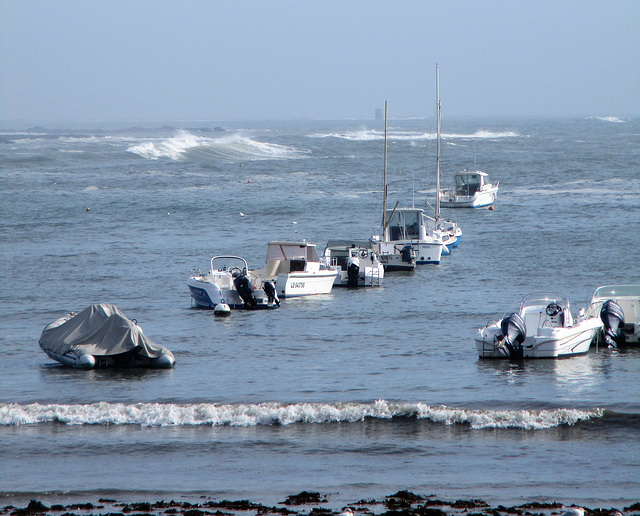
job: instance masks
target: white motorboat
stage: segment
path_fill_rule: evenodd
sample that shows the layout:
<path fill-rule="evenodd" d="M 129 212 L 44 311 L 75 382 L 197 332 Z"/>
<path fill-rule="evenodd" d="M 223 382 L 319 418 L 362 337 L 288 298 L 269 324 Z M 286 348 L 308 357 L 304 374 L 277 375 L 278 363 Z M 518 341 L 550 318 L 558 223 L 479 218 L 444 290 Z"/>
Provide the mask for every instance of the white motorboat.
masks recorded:
<path fill-rule="evenodd" d="M 323 254 L 323 259 L 330 269 L 337 269 L 338 273 L 334 281 L 334 286 L 345 286 L 353 288 L 362 287 L 381 286 L 384 278 L 384 267 L 370 241 L 340 240 L 334 240 L 328 242 Z"/>
<path fill-rule="evenodd" d="M 599 317 L 603 320 L 602 336 L 606 344 L 611 348 L 615 348 L 623 344 L 640 344 L 640 285 L 608 285 L 597 288 L 592 297 L 587 311 L 588 315 Z"/>
<path fill-rule="evenodd" d="M 492 184 L 487 173 L 480 171 L 472 171 L 464 170 L 453 175 L 453 186 L 440 192 L 440 202 L 443 207 L 454 208 L 477 208 L 491 206 L 496 199 L 499 187 L 499 183 Z"/>
<path fill-rule="evenodd" d="M 56 320 L 45 327 L 39 340 L 40 347 L 49 357 L 67 366 L 85 369 L 113 367 L 118 368 L 144 367 L 153 368 L 172 368 L 175 362 L 174 354 L 165 347 L 157 344 L 144 335 L 136 320 L 130 320 L 113 304 L 94 304 L 79 313 L 70 313 Z"/>
<path fill-rule="evenodd" d="M 573 318 L 569 302 L 564 296 L 556 294 L 531 294 L 524 297 L 517 312 L 508 315 L 497 321 L 489 323 L 486 327 L 478 329 L 475 338 L 477 350 L 480 358 L 508 358 L 512 359 L 531 358 L 553 358 L 573 356 L 587 353 L 592 342 L 602 327 L 602 320 L 592 315 L 585 315 Z"/>
<path fill-rule="evenodd" d="M 249 270 L 246 260 L 238 256 L 214 256 L 211 260 L 209 273 L 202 273 L 200 269 L 195 269 L 187 281 L 193 302 L 198 307 L 215 309 L 219 305 L 227 305 L 231 309 L 254 309 L 275 308 L 279 306 L 279 302 L 273 282 L 256 276 Z"/>
<path fill-rule="evenodd" d="M 384 241 L 399 249 L 410 247 L 416 254 L 416 264 L 440 264 L 444 243 L 441 235 L 433 231 L 430 221 L 422 208 L 410 207 L 412 208 L 395 208 L 386 212 L 384 232 Z"/>
<path fill-rule="evenodd" d="M 257 281 L 272 281 L 275 285 L 277 295 L 285 298 L 330 293 L 337 275 L 339 271 L 328 268 L 320 259 L 316 249 L 316 245 L 308 242 L 273 241 L 268 244 L 267 256 L 264 268 L 250 271 L 250 276 L 255 277 Z"/>

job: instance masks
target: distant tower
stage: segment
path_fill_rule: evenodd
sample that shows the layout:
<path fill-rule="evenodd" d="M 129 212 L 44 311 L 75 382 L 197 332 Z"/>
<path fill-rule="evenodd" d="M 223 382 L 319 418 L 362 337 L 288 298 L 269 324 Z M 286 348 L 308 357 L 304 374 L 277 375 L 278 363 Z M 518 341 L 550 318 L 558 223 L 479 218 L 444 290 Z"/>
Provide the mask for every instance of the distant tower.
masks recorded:
<path fill-rule="evenodd" d="M 376 108 L 375 111 L 375 119 L 378 120 L 382 120 L 383 118 L 383 112 L 381 108 Z"/>

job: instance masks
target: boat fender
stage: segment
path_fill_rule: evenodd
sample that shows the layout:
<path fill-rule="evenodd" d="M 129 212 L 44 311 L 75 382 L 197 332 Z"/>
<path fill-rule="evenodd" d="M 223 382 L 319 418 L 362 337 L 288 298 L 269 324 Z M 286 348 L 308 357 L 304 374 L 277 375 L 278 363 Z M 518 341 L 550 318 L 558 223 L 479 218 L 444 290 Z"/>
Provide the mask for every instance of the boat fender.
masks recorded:
<path fill-rule="evenodd" d="M 221 316 L 228 316 L 232 313 L 231 312 L 229 305 L 224 302 L 224 300 L 221 300 L 221 302 L 217 304 L 214 308 L 214 315 Z"/>
<path fill-rule="evenodd" d="M 84 354 L 79 357 L 78 361 L 81 367 L 85 369 L 91 369 L 95 367 L 96 361 L 94 356 L 90 354 Z"/>

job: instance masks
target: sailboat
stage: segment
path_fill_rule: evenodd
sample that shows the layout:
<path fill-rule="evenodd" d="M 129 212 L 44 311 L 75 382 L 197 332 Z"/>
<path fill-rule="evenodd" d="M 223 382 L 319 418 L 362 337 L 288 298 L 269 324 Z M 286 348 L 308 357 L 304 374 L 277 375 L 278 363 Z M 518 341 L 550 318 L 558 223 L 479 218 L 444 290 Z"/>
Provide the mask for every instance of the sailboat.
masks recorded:
<path fill-rule="evenodd" d="M 388 114 L 387 101 L 385 101 L 384 155 L 383 190 L 382 231 L 381 236 L 374 236 L 370 238 L 374 250 L 378 253 L 380 262 L 382 263 L 385 271 L 410 271 L 415 269 L 416 263 L 416 253 L 411 244 L 389 239 L 389 227 L 390 217 L 387 216 L 387 112 Z M 391 212 L 395 213 L 398 203 Z"/>
<path fill-rule="evenodd" d="M 397 202 L 393 209 L 389 209 L 386 204 L 387 198 L 386 172 L 387 154 L 387 105 L 385 101 L 385 154 L 383 204 L 382 239 L 380 243 L 381 249 L 385 246 L 389 249 L 406 254 L 410 251 L 415 254 L 415 264 L 439 264 L 444 246 L 441 235 L 435 232 L 429 225 L 429 219 L 422 208 L 413 207 L 399 208 Z M 380 252 L 381 258 L 384 253 Z"/>
<path fill-rule="evenodd" d="M 462 231 L 458 224 L 451 220 L 445 220 L 441 215 L 440 164 L 441 121 L 441 105 L 439 95 L 439 67 L 436 63 L 436 101 L 437 133 L 436 156 L 436 200 L 434 226 L 434 232 L 439 233 L 443 240 L 446 250 L 443 254 L 449 254 L 454 247 L 458 247 L 462 236 Z"/>

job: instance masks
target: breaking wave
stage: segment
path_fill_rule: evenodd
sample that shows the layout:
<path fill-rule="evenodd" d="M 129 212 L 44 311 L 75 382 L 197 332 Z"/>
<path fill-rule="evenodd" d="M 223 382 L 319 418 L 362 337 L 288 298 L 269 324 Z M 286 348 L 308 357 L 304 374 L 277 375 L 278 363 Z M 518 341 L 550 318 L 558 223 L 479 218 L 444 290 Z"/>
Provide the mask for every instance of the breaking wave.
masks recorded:
<path fill-rule="evenodd" d="M 174 137 L 155 139 L 131 146 L 127 151 L 138 155 L 146 159 L 155 160 L 166 158 L 177 161 L 185 159 L 191 154 L 196 153 L 208 155 L 213 158 L 225 161 L 250 160 L 293 159 L 303 157 L 305 153 L 289 146 L 260 142 L 239 134 L 216 138 L 197 136 L 185 131 L 180 131 Z"/>
<path fill-rule="evenodd" d="M 338 403 L 334 404 L 312 403 L 287 404 L 277 403 L 245 404 L 214 404 L 210 403 L 180 404 L 147 403 L 127 404 L 102 402 L 90 404 L 63 405 L 59 404 L 0 404 L 0 425 L 26 425 L 56 422 L 71 425 L 137 425 L 145 427 L 166 426 L 197 426 L 201 425 L 246 427 L 262 425 L 287 425 L 295 423 L 317 424 L 328 423 L 355 423 L 370 419 L 387 420 L 398 418 L 413 418 L 443 425 L 466 425 L 474 429 L 513 429 L 536 430 L 575 424 L 579 422 L 604 417 L 604 409 L 492 410 L 473 410 L 431 405 L 420 403 L 395 403 L 379 400 L 373 403 Z"/>
<path fill-rule="evenodd" d="M 608 116 L 604 117 L 596 116 L 590 116 L 592 117 L 588 117 L 588 119 L 596 120 L 615 123 L 625 123 L 626 121 L 618 117 L 614 116 Z"/>
<path fill-rule="evenodd" d="M 341 133 L 316 133 L 308 136 L 312 138 L 335 138 L 353 141 L 376 141 L 384 139 L 384 132 L 379 130 L 369 129 L 360 129 L 360 130 Z M 441 133 L 442 139 L 486 139 L 517 138 L 521 135 L 513 131 L 497 131 L 479 130 L 471 134 L 453 133 Z M 392 130 L 387 132 L 387 138 L 391 140 L 415 141 L 422 140 L 436 140 L 436 134 L 425 132 L 399 131 Z"/>

